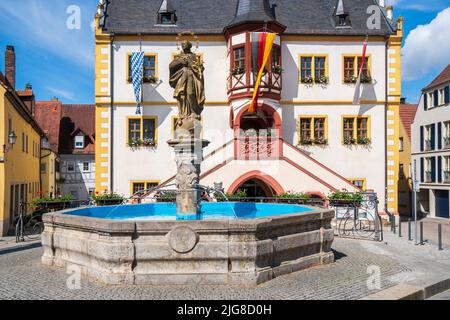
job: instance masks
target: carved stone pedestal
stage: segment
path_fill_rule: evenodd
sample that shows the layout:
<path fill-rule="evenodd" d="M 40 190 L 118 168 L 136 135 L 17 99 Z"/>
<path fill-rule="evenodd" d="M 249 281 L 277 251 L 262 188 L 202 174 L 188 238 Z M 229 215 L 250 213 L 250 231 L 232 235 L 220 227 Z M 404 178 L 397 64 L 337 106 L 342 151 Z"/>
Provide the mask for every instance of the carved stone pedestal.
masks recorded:
<path fill-rule="evenodd" d="M 198 139 L 174 139 L 176 140 L 171 140 L 167 143 L 175 150 L 175 158 L 177 166 L 176 186 L 178 190 L 176 201 L 178 218 L 188 220 L 197 219 L 200 213 L 201 191 L 198 187 L 200 181 L 201 165 L 203 157 L 203 148 L 209 145 L 209 141 Z"/>

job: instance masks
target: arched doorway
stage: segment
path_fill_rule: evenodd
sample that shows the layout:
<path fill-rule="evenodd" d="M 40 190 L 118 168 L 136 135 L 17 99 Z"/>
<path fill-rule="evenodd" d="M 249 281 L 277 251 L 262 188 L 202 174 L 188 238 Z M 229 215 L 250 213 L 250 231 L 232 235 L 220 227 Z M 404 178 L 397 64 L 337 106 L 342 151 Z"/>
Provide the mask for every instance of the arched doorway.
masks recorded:
<path fill-rule="evenodd" d="M 274 196 L 275 195 L 273 189 L 264 182 L 258 179 L 250 179 L 242 184 L 238 189 L 239 192 L 239 190 L 244 191 L 246 192 L 246 196 L 250 198 L 270 198 Z"/>
<path fill-rule="evenodd" d="M 278 182 L 272 177 L 259 171 L 253 171 L 245 174 L 240 177 L 232 184 L 228 190 L 228 193 L 233 194 L 240 190 L 245 190 L 247 194 L 247 197 L 273 197 L 280 194 L 284 193 L 284 190 Z"/>

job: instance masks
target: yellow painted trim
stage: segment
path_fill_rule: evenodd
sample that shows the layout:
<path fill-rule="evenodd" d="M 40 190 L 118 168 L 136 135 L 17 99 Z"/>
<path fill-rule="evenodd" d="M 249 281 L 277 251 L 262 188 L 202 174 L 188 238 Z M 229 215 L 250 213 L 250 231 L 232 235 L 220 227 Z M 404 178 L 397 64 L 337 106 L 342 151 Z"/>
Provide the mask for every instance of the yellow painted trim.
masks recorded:
<path fill-rule="evenodd" d="M 315 145 L 314 140 L 314 123 L 315 119 L 319 119 L 324 118 L 325 120 L 325 125 L 324 123 L 325 131 L 325 138 L 328 142 L 328 115 L 299 115 L 298 118 L 298 123 L 297 127 L 298 133 L 298 145 L 301 145 L 301 120 L 304 119 L 310 119 L 311 121 L 311 129 L 310 136 L 311 134 L 312 145 Z"/>
<path fill-rule="evenodd" d="M 361 43 L 365 41 L 365 36 L 328 36 L 306 35 L 281 35 L 281 41 L 294 41 L 317 42 L 354 42 Z M 381 36 L 369 36 L 369 42 L 385 42 L 385 37 Z"/>
<path fill-rule="evenodd" d="M 144 101 L 140 104 L 143 106 L 177 106 L 177 102 L 175 101 Z M 206 101 L 205 104 L 207 106 L 220 106 L 229 107 L 229 105 L 228 101 Z M 137 106 L 135 101 L 114 101 L 114 105 L 119 105 L 124 106 L 128 105 L 133 107 Z M 96 104 L 101 105 L 105 105 L 105 103 L 103 102 L 99 102 Z"/>
<path fill-rule="evenodd" d="M 127 137 L 126 143 L 127 147 L 130 140 L 129 133 L 129 124 L 130 120 L 140 120 L 141 129 L 140 134 L 140 139 L 143 140 L 143 135 L 144 133 L 143 128 L 143 124 L 144 120 L 154 120 L 155 122 L 155 144 L 154 148 L 158 146 L 158 130 L 159 126 L 158 121 L 158 117 L 156 116 L 127 116 L 126 121 L 126 139 Z"/>
<path fill-rule="evenodd" d="M 282 105 L 340 105 L 353 106 L 353 101 L 325 101 L 303 100 L 281 100 L 280 103 Z M 379 105 L 384 107 L 386 103 L 385 101 L 372 101 L 369 100 L 365 101 L 361 101 L 360 105 Z"/>
<path fill-rule="evenodd" d="M 299 54 L 299 58 L 298 63 L 299 61 L 298 70 L 298 75 L 299 81 L 300 83 L 302 79 L 301 76 L 301 66 L 302 68 L 301 62 L 302 58 L 310 58 L 312 59 L 311 64 L 311 74 L 313 79 L 315 79 L 315 58 L 325 58 L 325 73 L 328 80 L 330 83 L 329 72 L 329 55 L 327 54 Z"/>
<path fill-rule="evenodd" d="M 342 54 L 342 63 L 341 61 L 342 69 L 341 68 L 342 76 L 342 83 L 347 85 L 353 83 L 346 83 L 345 80 L 345 59 L 348 58 L 353 58 L 354 60 L 354 76 L 356 79 L 359 75 L 358 60 L 356 59 L 361 58 L 362 58 L 362 54 Z M 372 55 L 370 54 L 366 54 L 366 58 L 368 59 L 368 70 L 369 76 L 372 76 Z"/>
<path fill-rule="evenodd" d="M 161 181 L 159 180 L 133 180 L 131 181 L 130 182 L 130 195 L 133 195 L 134 184 L 139 184 L 137 183 L 144 184 L 144 187 L 146 191 L 148 188 L 148 184 L 155 184 L 160 185 L 161 183 Z"/>
<path fill-rule="evenodd" d="M 131 52 L 127 52 L 126 65 L 126 72 L 127 82 L 130 83 L 131 83 L 130 65 L 130 61 L 132 54 Z M 156 53 L 146 53 L 145 52 L 144 57 L 155 57 L 155 77 L 158 78 L 158 54 Z"/>
<path fill-rule="evenodd" d="M 226 40 L 224 35 L 196 35 L 196 39 L 193 39 L 193 37 L 181 37 L 184 39 L 176 39 L 180 37 L 177 35 L 164 35 L 158 34 L 160 35 L 141 35 L 143 36 L 135 35 L 115 35 L 115 41 L 150 41 L 171 42 L 175 42 L 173 43 L 179 42 L 185 39 L 190 40 L 194 43 L 198 40 L 198 41 L 203 42 L 225 42 Z"/>
<path fill-rule="evenodd" d="M 360 119 L 367 119 L 367 133 L 368 137 L 367 138 L 371 140 L 372 135 L 371 134 L 371 116 L 369 115 L 365 116 L 351 115 L 342 115 L 341 126 L 341 142 L 343 146 L 344 144 L 344 119 L 353 119 L 353 137 L 356 141 L 357 139 L 357 120 Z M 358 146 L 358 143 L 354 144 Z"/>
<path fill-rule="evenodd" d="M 350 178 L 346 179 L 351 183 L 354 184 L 354 182 L 359 181 L 363 181 L 363 186 L 362 191 L 365 191 L 367 188 L 367 179 L 365 178 Z"/>

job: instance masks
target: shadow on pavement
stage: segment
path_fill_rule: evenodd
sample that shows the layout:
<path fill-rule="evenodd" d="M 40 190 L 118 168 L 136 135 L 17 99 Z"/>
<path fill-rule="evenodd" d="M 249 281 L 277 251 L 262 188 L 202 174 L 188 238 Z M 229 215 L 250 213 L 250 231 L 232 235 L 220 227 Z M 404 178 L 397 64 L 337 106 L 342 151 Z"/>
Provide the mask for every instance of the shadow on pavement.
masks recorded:
<path fill-rule="evenodd" d="M 347 255 L 341 252 L 337 251 L 333 249 L 332 250 L 333 252 L 335 257 L 335 261 L 338 261 L 339 260 L 347 257 Z"/>
<path fill-rule="evenodd" d="M 28 250 L 42 247 L 42 245 L 39 241 L 39 243 L 34 243 L 27 245 L 17 246 L 12 248 L 4 249 L 0 249 L 0 256 L 3 255 L 24 251 Z"/>

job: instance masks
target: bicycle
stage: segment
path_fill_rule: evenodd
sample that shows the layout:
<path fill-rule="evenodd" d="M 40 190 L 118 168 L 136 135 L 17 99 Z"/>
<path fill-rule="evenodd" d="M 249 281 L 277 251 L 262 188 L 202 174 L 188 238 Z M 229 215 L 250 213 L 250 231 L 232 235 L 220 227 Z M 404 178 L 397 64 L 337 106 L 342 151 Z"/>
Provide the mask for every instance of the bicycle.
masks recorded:
<path fill-rule="evenodd" d="M 33 213 L 31 216 L 27 216 L 24 214 L 25 208 L 23 204 L 19 204 L 19 211 L 20 213 L 15 222 L 15 231 L 16 243 L 24 242 L 26 238 L 30 240 L 37 240 L 40 236 L 44 230 L 44 224 L 42 220 L 42 213 L 38 212 Z"/>

